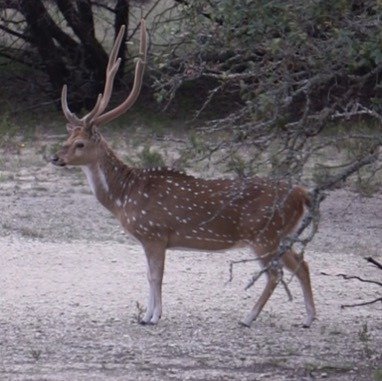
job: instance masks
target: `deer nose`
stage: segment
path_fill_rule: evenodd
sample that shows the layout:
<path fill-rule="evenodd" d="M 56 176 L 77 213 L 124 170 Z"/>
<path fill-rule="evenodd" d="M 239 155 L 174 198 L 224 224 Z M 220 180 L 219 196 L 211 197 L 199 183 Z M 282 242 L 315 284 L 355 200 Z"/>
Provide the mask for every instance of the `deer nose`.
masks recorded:
<path fill-rule="evenodd" d="M 51 156 L 50 161 L 53 164 L 59 166 L 64 166 L 67 164 L 56 154 L 55 154 Z"/>

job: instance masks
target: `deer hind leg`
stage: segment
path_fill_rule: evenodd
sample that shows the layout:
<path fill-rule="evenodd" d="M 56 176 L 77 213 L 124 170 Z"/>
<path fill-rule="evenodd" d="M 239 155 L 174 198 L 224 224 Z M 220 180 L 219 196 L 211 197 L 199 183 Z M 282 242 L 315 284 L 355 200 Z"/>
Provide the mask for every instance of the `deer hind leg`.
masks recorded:
<path fill-rule="evenodd" d="M 296 254 L 296 252 L 291 249 L 286 252 L 282 257 L 282 261 L 285 267 L 294 274 L 295 274 L 299 281 L 303 292 L 304 299 L 307 315 L 303 323 L 303 327 L 309 328 L 315 318 L 316 314 L 313 296 L 308 265 L 305 261 Z"/>
<path fill-rule="evenodd" d="M 260 259 L 264 269 L 266 266 L 270 266 L 265 273 L 267 278 L 265 287 L 260 297 L 252 309 L 246 317 L 239 323 L 245 326 L 250 327 L 252 322 L 256 319 L 262 310 L 268 300 L 271 296 L 275 289 L 280 279 L 280 270 L 276 267 L 271 265 L 271 260 Z M 271 255 L 267 254 L 266 256 L 271 258 Z"/>
<path fill-rule="evenodd" d="M 150 243 L 144 246 L 147 262 L 147 275 L 149 286 L 149 293 L 147 309 L 145 314 L 140 323 L 143 324 L 157 324 L 162 315 L 162 283 L 164 270 L 165 254 L 165 247 L 161 244 Z"/>

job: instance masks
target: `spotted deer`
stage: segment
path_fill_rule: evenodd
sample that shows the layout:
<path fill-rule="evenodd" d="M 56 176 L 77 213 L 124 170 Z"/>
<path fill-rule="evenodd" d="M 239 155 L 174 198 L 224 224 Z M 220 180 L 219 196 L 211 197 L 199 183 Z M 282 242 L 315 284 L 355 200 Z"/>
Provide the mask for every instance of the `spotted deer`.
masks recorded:
<path fill-rule="evenodd" d="M 111 149 L 99 131 L 99 127 L 125 113 L 134 103 L 140 92 L 146 59 L 147 47 L 146 27 L 143 19 L 141 23 L 140 57 L 136 64 L 134 83 L 131 92 L 123 102 L 112 110 L 105 112 L 111 96 L 114 78 L 120 63 L 117 57 L 125 27 L 120 30 L 110 54 L 103 93 L 99 95 L 94 109 L 80 119 L 68 109 L 66 84 L 62 90 L 62 108 L 67 121 L 68 138 L 61 149 L 51 160 L 54 165 L 61 166 L 71 165 L 82 167 L 92 191 L 101 204 L 105 207 L 118 219 L 124 230 L 139 241 L 143 247 L 147 261 L 149 290 L 148 305 L 141 324 L 157 324 L 162 315 L 162 284 L 166 249 L 192 249 L 206 251 L 221 251 L 246 246 L 253 250 L 266 272 L 267 278 L 265 288 L 253 308 L 241 323 L 249 327 L 259 314 L 280 280 L 279 271 L 270 265 L 282 240 L 296 230 L 310 202 L 307 191 L 299 186 L 292 186 L 287 182 L 271 180 L 257 177 L 249 179 L 206 179 L 198 178 L 170 169 L 142 169 L 125 165 Z M 303 325 L 308 328 L 316 316 L 308 267 L 291 248 L 281 257 L 282 265 L 295 274 L 301 284 L 307 313 Z"/>

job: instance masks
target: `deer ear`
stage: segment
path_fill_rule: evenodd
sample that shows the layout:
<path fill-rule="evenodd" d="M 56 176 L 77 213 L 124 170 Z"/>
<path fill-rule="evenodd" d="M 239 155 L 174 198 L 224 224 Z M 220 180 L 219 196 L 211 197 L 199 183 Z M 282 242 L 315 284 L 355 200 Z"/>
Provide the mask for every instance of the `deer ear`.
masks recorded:
<path fill-rule="evenodd" d="M 91 138 L 94 142 L 98 142 L 99 141 L 101 137 L 97 127 L 94 125 L 92 125 L 91 130 Z"/>

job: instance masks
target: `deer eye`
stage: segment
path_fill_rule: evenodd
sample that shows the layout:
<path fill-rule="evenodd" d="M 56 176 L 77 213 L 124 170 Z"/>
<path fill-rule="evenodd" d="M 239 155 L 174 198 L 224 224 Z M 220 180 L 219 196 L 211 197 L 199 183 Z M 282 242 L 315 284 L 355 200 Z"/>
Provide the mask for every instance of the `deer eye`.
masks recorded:
<path fill-rule="evenodd" d="M 85 144 L 82 142 L 77 142 L 75 145 L 76 148 L 84 148 Z"/>

